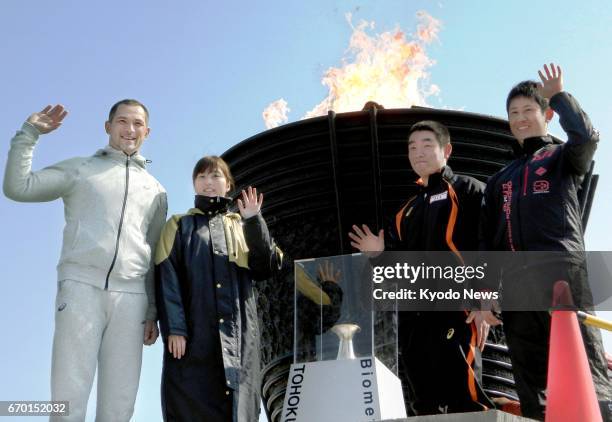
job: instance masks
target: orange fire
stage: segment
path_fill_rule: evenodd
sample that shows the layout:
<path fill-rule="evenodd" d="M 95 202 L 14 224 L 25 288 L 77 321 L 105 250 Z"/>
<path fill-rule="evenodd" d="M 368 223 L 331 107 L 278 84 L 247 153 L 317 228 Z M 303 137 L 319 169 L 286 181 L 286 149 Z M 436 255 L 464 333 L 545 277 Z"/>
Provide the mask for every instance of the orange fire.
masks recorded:
<path fill-rule="evenodd" d="M 329 110 L 343 112 L 360 110 L 367 101 L 375 101 L 388 108 L 409 107 L 413 105 L 426 105 L 426 97 L 439 94 L 439 87 L 429 82 L 427 69 L 436 63 L 426 56 L 425 46 L 435 40 L 442 23 L 421 10 L 417 15 L 418 23 L 416 32 L 409 40 L 404 32 L 399 29 L 369 36 L 368 32 L 374 29 L 374 22 L 361 21 L 357 26 L 352 26 L 352 15 L 347 13 L 347 19 L 353 30 L 348 51 L 348 57 L 344 59 L 342 67 L 331 67 L 324 74 L 322 82 L 328 89 L 328 96 L 302 118 L 308 118 L 327 114 Z M 270 104 L 264 111 L 264 119 L 267 128 L 275 127 L 288 121 L 287 113 L 289 109 L 285 100 L 281 99 Z"/>

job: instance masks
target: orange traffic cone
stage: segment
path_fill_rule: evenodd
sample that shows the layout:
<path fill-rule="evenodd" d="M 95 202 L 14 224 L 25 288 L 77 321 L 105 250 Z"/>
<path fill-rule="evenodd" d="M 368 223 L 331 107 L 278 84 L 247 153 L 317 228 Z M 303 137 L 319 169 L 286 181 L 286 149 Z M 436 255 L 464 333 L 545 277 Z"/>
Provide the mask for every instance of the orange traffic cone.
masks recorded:
<path fill-rule="evenodd" d="M 545 415 L 545 422 L 570 422 L 583 421 L 593 422 L 602 421 L 601 415 L 577 318 L 575 313 L 568 283 L 564 281 L 557 281 L 554 287 L 548 370 L 547 391 L 547 403 Z"/>

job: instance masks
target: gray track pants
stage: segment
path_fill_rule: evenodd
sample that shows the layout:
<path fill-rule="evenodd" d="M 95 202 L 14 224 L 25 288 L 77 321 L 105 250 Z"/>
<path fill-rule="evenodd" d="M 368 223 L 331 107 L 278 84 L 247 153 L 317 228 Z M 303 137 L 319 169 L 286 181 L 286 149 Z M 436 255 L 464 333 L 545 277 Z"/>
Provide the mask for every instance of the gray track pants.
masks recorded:
<path fill-rule="evenodd" d="M 116 422 L 129 421 L 133 413 L 141 369 L 144 327 L 143 323 L 147 306 L 146 294 L 106 291 L 87 284 L 69 280 L 58 282 L 55 317 L 55 329 L 53 345 L 51 384 L 52 401 L 69 401 L 69 417 L 51 417 L 51 421 L 84 421 L 88 401 L 97 365 L 98 373 L 96 422 Z"/>

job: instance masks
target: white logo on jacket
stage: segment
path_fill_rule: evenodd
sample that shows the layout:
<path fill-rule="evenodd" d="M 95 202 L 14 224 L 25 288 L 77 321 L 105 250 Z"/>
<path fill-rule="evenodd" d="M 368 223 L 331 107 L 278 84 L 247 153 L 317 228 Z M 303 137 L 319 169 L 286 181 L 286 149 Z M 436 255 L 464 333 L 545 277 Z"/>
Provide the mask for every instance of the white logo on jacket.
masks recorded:
<path fill-rule="evenodd" d="M 433 195 L 430 198 L 430 204 L 434 202 L 447 199 L 448 194 L 449 193 L 445 191 L 445 192 L 439 194 Z"/>

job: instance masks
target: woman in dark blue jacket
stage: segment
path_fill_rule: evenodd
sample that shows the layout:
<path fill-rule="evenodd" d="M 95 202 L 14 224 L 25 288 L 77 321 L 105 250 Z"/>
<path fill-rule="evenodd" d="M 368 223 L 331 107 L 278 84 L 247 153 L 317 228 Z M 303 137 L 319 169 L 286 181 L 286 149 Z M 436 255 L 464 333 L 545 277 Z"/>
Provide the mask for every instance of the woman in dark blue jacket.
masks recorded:
<path fill-rule="evenodd" d="M 185 214 L 172 216 L 164 227 L 156 255 L 156 292 L 161 331 L 165 346 L 161 391 L 163 416 L 166 421 L 257 421 L 260 406 L 259 335 L 254 281 L 269 278 L 273 269 L 281 264 L 282 254 L 274 245 L 260 211 L 263 198 L 254 188 L 249 187 L 237 201 L 240 214 L 230 212 L 231 199 L 226 196 L 233 187 L 233 180 L 227 164 L 220 157 L 210 156 L 201 159 L 193 170 L 193 182 L 196 193 L 195 206 Z"/>

